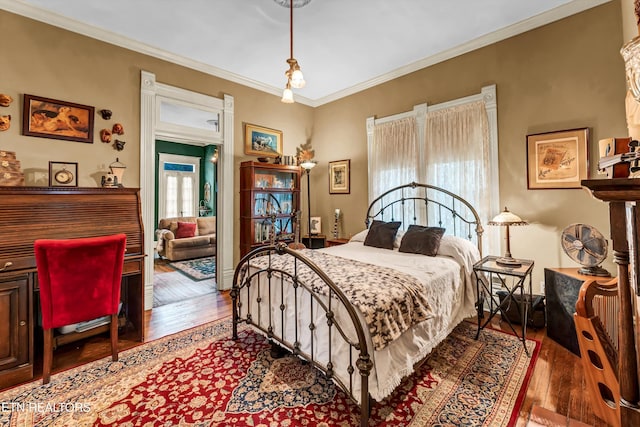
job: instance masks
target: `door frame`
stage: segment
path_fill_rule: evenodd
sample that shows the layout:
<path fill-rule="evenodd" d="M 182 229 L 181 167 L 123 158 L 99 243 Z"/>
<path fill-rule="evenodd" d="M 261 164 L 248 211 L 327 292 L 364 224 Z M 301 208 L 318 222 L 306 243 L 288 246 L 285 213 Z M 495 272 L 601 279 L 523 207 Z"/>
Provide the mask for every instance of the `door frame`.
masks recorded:
<path fill-rule="evenodd" d="M 234 178 L 234 134 L 234 97 L 226 94 L 221 99 L 156 82 L 155 74 L 142 70 L 140 90 L 141 101 L 140 132 L 140 187 L 142 210 L 142 219 L 145 226 L 144 245 L 146 256 L 144 265 L 145 275 L 145 310 L 151 309 L 153 302 L 153 274 L 154 233 L 156 226 L 154 222 L 155 194 L 155 143 L 157 139 L 203 146 L 212 144 L 218 146 L 218 189 L 216 203 L 218 207 L 216 214 L 216 254 L 217 258 L 216 281 L 219 290 L 231 289 L 234 271 L 233 260 Z M 158 99 L 175 101 L 184 105 L 219 110 L 220 132 L 203 133 L 201 129 L 197 129 L 190 133 L 188 129 L 163 129 L 158 120 L 160 104 Z M 223 199 L 229 202 L 222 203 Z"/>
<path fill-rule="evenodd" d="M 198 208 L 199 204 L 199 189 L 201 188 L 200 175 L 200 164 L 202 160 L 202 157 L 164 153 L 162 152 L 157 154 L 159 155 L 159 161 L 158 163 L 160 170 L 155 171 L 158 175 L 158 188 L 159 192 L 158 197 L 158 207 L 159 217 L 165 217 L 159 213 L 166 211 L 161 208 L 166 208 L 166 190 L 164 187 L 164 172 L 162 169 L 163 163 L 180 163 L 193 165 L 195 169 L 194 175 L 195 177 L 195 184 L 193 190 L 192 206 L 193 214 L 183 216 L 193 216 L 197 217 L 199 214 Z M 175 215 L 179 217 L 184 215 Z"/>

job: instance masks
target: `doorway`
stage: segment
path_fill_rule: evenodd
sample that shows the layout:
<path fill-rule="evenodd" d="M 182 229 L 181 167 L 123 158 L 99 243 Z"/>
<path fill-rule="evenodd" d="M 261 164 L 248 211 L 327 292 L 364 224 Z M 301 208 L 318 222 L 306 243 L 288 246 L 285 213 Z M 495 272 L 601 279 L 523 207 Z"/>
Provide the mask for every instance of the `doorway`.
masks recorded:
<path fill-rule="evenodd" d="M 234 164 L 233 130 L 234 126 L 234 98 L 229 95 L 217 98 L 156 82 L 155 75 L 146 71 L 141 71 L 141 123 L 140 184 L 142 199 L 142 217 L 147 231 L 145 235 L 145 253 L 150 255 L 154 253 L 154 231 L 157 224 L 156 209 L 156 139 L 202 146 L 216 146 L 218 162 L 216 168 L 218 187 L 212 204 L 220 207 L 216 212 L 216 252 L 217 256 L 216 281 L 218 289 L 230 289 L 234 271 L 233 258 L 233 231 L 234 203 L 221 204 L 221 200 L 233 200 Z M 145 261 L 145 309 L 152 309 L 153 295 L 154 260 L 152 256 L 148 256 Z"/>

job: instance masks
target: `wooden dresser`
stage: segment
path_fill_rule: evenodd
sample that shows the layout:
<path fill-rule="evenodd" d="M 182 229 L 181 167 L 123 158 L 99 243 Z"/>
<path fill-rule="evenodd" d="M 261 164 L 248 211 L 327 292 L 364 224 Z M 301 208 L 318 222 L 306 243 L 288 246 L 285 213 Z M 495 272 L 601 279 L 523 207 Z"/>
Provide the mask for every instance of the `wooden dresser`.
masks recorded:
<path fill-rule="evenodd" d="M 123 311 L 127 321 L 123 331 L 132 339 L 140 341 L 144 340 L 144 242 L 139 189 L 129 188 L 21 187 L 0 187 L 0 389 L 32 379 L 34 359 L 34 336 L 38 336 L 37 331 L 39 315 L 38 284 L 33 244 L 36 239 L 47 238 L 56 239 L 86 237 L 125 233 L 128 237 L 123 271 L 122 292 Z M 65 336 L 67 342 L 97 333 L 99 329 L 81 334 L 74 332 Z"/>

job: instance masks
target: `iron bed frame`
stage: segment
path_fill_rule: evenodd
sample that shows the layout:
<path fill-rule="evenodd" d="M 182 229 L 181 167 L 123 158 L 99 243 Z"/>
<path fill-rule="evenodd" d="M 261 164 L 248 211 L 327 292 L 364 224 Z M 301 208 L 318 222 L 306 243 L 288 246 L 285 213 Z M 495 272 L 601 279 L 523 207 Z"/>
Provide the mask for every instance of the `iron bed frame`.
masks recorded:
<path fill-rule="evenodd" d="M 362 427 L 367 427 L 373 400 L 369 393 L 369 376 L 374 366 L 364 327 L 358 315 L 357 310 L 330 277 L 308 258 L 284 244 L 274 242 L 267 246 L 256 248 L 241 259 L 235 271 L 230 295 L 232 299 L 233 339 L 238 339 L 238 324 L 245 323 L 267 335 L 273 347 L 280 346 L 306 361 L 330 378 L 358 405 L 358 401 L 354 387 L 355 375 L 360 375 L 360 423 Z M 446 232 L 473 241 L 474 236 L 480 253 L 483 229 L 478 214 L 471 204 L 456 194 L 435 186 L 413 182 L 389 190 L 377 198 L 370 204 L 365 221 L 367 229 L 372 219 L 402 220 L 403 226 L 408 221 L 415 224 L 422 216 L 428 226 L 430 217 L 440 226 L 450 225 L 452 229 Z M 318 326 L 313 320 L 313 310 L 322 310 L 328 332 L 328 360 L 317 360 L 314 351 L 314 331 Z M 334 369 L 332 342 L 339 337 L 349 346 L 347 374 L 348 384 L 338 377 Z M 313 292 L 309 286 L 298 278 L 298 270 L 302 264 L 308 267 L 326 284 L 328 295 L 320 295 Z M 299 329 L 300 309 L 298 302 L 303 298 L 310 298 L 311 321 L 308 326 L 309 334 Z M 272 267 L 272 258 L 286 255 L 290 256 L 294 264 L 292 273 Z M 263 268 L 250 268 L 252 259 L 268 256 L 268 266 Z M 285 319 L 293 320 L 294 330 L 294 341 L 286 338 Z M 254 284 L 254 278 L 266 275 L 268 289 L 265 296 L 259 284 Z M 347 326 L 336 322 L 336 315 L 338 311 L 348 314 Z M 283 303 L 286 292 L 292 293 L 295 303 L 288 305 Z M 246 314 L 241 318 L 242 301 L 241 290 L 246 296 Z M 281 302 L 273 314 L 273 303 L 279 297 Z M 268 310 L 268 320 L 263 322 L 263 310 Z M 352 327 L 355 335 L 348 336 L 346 330 Z M 279 311 L 279 327 L 275 319 Z M 401 219 L 396 215 L 401 212 Z M 257 305 L 254 311 L 252 304 Z"/>

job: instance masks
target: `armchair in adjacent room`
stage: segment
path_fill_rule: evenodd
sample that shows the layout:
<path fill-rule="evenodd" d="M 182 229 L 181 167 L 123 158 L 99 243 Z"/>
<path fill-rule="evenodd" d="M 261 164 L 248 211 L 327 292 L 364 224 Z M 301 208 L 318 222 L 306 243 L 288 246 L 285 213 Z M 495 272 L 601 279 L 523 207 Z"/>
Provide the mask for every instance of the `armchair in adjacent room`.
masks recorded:
<path fill-rule="evenodd" d="M 110 332 L 112 356 L 113 361 L 118 361 L 118 315 L 120 300 L 121 279 L 126 243 L 126 234 L 74 239 L 41 239 L 35 241 L 34 246 L 40 290 L 40 300 L 44 338 L 43 371 L 43 385 L 49 382 L 52 367 L 53 349 L 53 329 L 80 322 L 92 320 L 104 316 L 111 316 Z"/>

